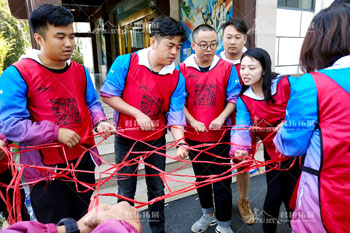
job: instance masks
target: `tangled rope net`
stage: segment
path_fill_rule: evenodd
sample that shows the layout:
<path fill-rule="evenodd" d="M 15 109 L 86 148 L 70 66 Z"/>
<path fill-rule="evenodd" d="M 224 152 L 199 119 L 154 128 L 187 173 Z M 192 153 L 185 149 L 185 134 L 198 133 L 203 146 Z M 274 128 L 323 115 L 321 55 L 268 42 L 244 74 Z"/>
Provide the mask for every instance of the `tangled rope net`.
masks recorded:
<path fill-rule="evenodd" d="M 5 151 L 6 155 L 9 159 L 8 165 L 13 177 L 11 181 L 8 185 L 0 183 L 1 187 L 6 187 L 6 193 L 5 197 L 0 191 L 0 199 L 5 202 L 9 214 L 8 221 L 11 224 L 21 221 L 21 198 L 20 189 L 49 179 L 58 179 L 75 183 L 77 192 L 82 193 L 92 190 L 96 191 L 96 195 L 93 196 L 90 203 L 90 209 L 95 205 L 99 205 L 99 197 L 106 196 L 123 199 L 136 204 L 136 208 L 151 204 L 164 199 L 185 193 L 190 191 L 237 175 L 253 169 L 258 169 L 259 173 L 263 174 L 259 168 L 268 166 L 275 170 L 289 170 L 278 167 L 280 162 L 288 158 L 283 156 L 282 157 L 266 161 L 260 161 L 255 159 L 256 152 L 263 142 L 276 134 L 273 127 L 264 128 L 248 126 L 244 126 L 233 130 L 249 130 L 253 131 L 260 130 L 271 132 L 264 140 L 256 144 L 255 153 L 238 163 L 231 162 L 231 159 L 222 157 L 207 151 L 219 144 L 232 144 L 227 142 L 221 142 L 226 132 L 232 128 L 227 127 L 224 131 L 220 140 L 216 143 L 205 143 L 188 148 L 199 153 L 192 161 L 187 159 L 178 159 L 160 151 L 164 150 L 168 151 L 176 147 L 177 141 L 170 142 L 162 147 L 155 147 L 142 140 L 136 140 L 122 162 L 118 164 L 108 162 L 92 150 L 93 147 L 85 150 L 78 159 L 75 165 L 68 162 L 66 157 L 66 168 L 46 167 L 37 166 L 33 165 L 19 164 L 15 162 L 13 155 L 35 150 L 39 150 L 45 148 L 62 148 L 63 144 L 55 143 L 23 147 L 11 143 L 8 148 L 15 148 L 17 152 L 11 153 L 9 149 L 4 148 L 0 148 Z M 117 182 L 117 178 L 116 174 L 126 176 L 148 176 L 145 174 L 122 174 L 117 172 L 124 166 L 134 164 L 148 166 L 158 171 L 161 178 L 167 190 L 165 195 L 155 198 L 147 202 L 133 200 L 115 193 L 100 193 L 102 186 L 107 182 Z M 223 174 L 202 176 L 188 175 L 179 173 L 183 168 L 191 166 L 191 163 L 210 163 L 220 165 L 228 165 L 232 167 Z M 76 168 L 79 164 L 84 154 L 89 151 L 101 160 L 103 164 L 107 164 L 108 168 L 103 171 L 98 172 L 77 170 Z M 145 162 L 145 158 L 155 153 L 178 162 L 182 164 L 174 170 L 168 172 L 160 170 L 152 165 Z M 21 183 L 23 171 L 25 167 L 35 168 L 47 175 L 41 179 L 31 182 Z M 76 177 L 76 172 L 94 173 L 98 178 L 96 182 L 92 184 L 81 182 Z M 201 153 L 206 153 L 214 157 L 226 160 L 228 162 L 222 163 L 207 161 L 202 161 L 197 159 Z M 132 149 L 139 141 L 154 149 L 151 151 L 137 151 L 133 152 Z M 185 187 L 175 190 L 171 189 L 169 182 L 176 182 L 185 184 Z M 9 189 L 13 189 L 14 194 L 11 200 L 8 194 Z M 136 158 L 128 159 L 130 153 L 137 153 Z M 118 131 L 118 135 L 129 138 L 122 131 Z M 94 146 L 95 148 L 108 138 L 104 138 Z M 82 185 L 85 189 L 79 191 L 78 184 Z M 196 178 L 205 179 L 199 183 L 195 181 Z M 292 167 L 296 160 L 294 160 L 289 167 Z M 237 170 L 241 168 L 239 172 L 232 172 Z M 158 130 L 163 131 L 165 127 Z M 100 136 L 102 133 L 93 136 Z M 189 178 L 194 180 L 189 182 Z"/>

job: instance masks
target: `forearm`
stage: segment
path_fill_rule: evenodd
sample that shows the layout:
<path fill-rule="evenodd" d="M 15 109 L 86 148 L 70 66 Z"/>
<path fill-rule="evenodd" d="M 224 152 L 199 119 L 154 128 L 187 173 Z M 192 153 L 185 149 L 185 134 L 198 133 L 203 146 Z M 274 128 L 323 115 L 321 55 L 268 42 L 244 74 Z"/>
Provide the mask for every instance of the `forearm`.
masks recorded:
<path fill-rule="evenodd" d="M 190 123 L 194 121 L 196 121 L 196 119 L 191 115 L 186 107 L 184 107 L 184 111 L 186 120 L 189 124 Z"/>
<path fill-rule="evenodd" d="M 23 143 L 27 145 L 36 145 L 54 142 L 57 142 L 58 136 L 58 131 L 59 127 L 52 122 L 48 121 L 33 122 L 28 119 L 20 119 L 12 117 L 7 119 L 3 120 L 3 126 L 1 129 L 9 140 Z"/>
<path fill-rule="evenodd" d="M 180 142 L 185 142 L 184 137 L 184 127 L 182 126 L 173 126 L 175 127 L 171 127 L 171 132 L 173 137 L 175 141 Z"/>
<path fill-rule="evenodd" d="M 110 106 L 119 112 L 124 114 L 132 116 L 136 118 L 137 114 L 139 114 L 141 111 L 138 109 L 125 102 L 121 97 L 116 96 L 114 97 L 102 97 L 103 101 Z"/>
<path fill-rule="evenodd" d="M 230 103 L 231 102 L 227 103 L 226 107 L 225 108 L 218 117 L 224 119 L 222 120 L 226 120 L 233 112 L 236 108 L 236 104 Z"/>

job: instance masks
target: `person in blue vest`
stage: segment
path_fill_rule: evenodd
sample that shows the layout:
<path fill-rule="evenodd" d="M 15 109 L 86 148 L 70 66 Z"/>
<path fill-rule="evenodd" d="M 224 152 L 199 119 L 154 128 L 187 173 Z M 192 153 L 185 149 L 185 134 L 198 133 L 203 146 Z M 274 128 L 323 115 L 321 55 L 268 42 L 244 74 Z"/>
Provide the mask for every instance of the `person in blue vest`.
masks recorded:
<path fill-rule="evenodd" d="M 264 156 L 265 162 L 283 157 L 276 150 L 272 140 L 275 128 L 282 122 L 286 114 L 286 107 L 288 102 L 290 91 L 290 83 L 294 81 L 294 78 L 285 76 L 283 77 L 271 71 L 271 60 L 269 54 L 264 50 L 260 48 L 248 49 L 242 56 L 241 61 L 241 76 L 243 84 L 239 99 L 237 101 L 237 107 L 236 126 L 232 126 L 230 156 L 237 159 L 241 157 L 250 158 L 252 147 L 252 140 L 251 131 L 264 141 Z M 267 233 L 272 233 L 276 231 L 280 207 L 282 203 L 286 206 L 287 216 L 292 216 L 292 211 L 289 207 L 289 203 L 300 173 L 300 167 L 298 162 L 291 158 L 285 159 L 281 163 L 276 162 L 266 166 L 266 176 L 267 190 L 263 208 L 263 230 Z M 261 130 L 250 130 L 244 129 L 250 126 L 263 128 Z M 286 171 L 276 170 L 274 167 L 284 169 L 289 169 Z M 288 221 L 288 219 L 283 220 Z"/>
<path fill-rule="evenodd" d="M 195 175 L 205 177 L 197 177 L 196 181 L 200 185 L 211 176 L 216 175 L 217 177 L 229 175 L 231 170 L 230 161 L 228 154 L 229 147 L 224 143 L 229 141 L 225 134 L 225 122 L 235 109 L 236 105 L 236 101 L 241 88 L 238 79 L 238 75 L 234 66 L 215 55 L 218 41 L 217 35 L 214 29 L 210 25 L 203 24 L 198 26 L 193 30 L 191 46 L 195 53 L 189 57 L 182 63 L 179 66 L 180 71 L 185 77 L 187 97 L 185 108 L 184 107 L 187 123 L 187 129 L 185 136 L 187 143 L 191 146 L 196 146 L 197 151 L 191 149 L 189 156 L 192 161 L 192 165 Z M 208 227 L 217 223 L 216 232 L 226 233 L 232 232 L 231 226 L 232 206 L 231 177 L 216 182 L 199 188 L 197 190 L 203 214 L 201 218 L 192 225 L 191 230 L 194 232 L 204 232 Z M 216 208 L 214 213 L 214 203 Z"/>
<path fill-rule="evenodd" d="M 114 62 L 100 91 L 103 101 L 115 109 L 114 116 L 115 123 L 118 128 L 118 133 L 115 137 L 115 159 L 117 164 L 129 161 L 129 165 L 121 168 L 118 172 L 124 174 L 136 174 L 140 164 L 131 161 L 142 158 L 145 163 L 146 178 L 148 201 L 164 195 L 164 185 L 159 173 L 165 170 L 165 156 L 158 153 L 165 153 L 165 134 L 168 125 L 178 146 L 176 152 L 175 159 L 184 159 L 188 154 L 188 150 L 185 146 L 184 135 L 185 117 L 183 109 L 185 98 L 185 82 L 184 78 L 175 67 L 174 63 L 182 44 L 187 38 L 184 28 L 175 20 L 169 17 L 159 17 L 152 22 L 151 29 L 151 47 L 140 50 L 134 53 L 119 56 Z M 152 232 L 164 232 L 164 199 L 149 205 L 150 218 L 149 222 Z M 137 182 L 137 176 L 118 175 L 118 195 L 134 200 Z M 141 154 L 136 151 L 153 151 L 156 153 L 147 153 Z"/>
<path fill-rule="evenodd" d="M 237 71 L 241 86 L 243 83 L 240 74 L 240 60 L 242 55 L 247 49 L 245 46 L 247 40 L 247 36 L 248 28 L 243 19 L 231 17 L 221 26 L 223 33 L 222 39 L 224 50 L 220 52 L 218 56 L 226 61 L 231 62 L 235 67 Z M 238 209 L 241 216 L 242 220 L 245 224 L 252 224 L 255 222 L 254 215 L 251 209 L 250 203 L 248 198 L 248 194 L 250 182 L 250 171 L 244 172 L 236 175 L 239 196 L 238 203 Z M 230 125 L 235 125 L 236 112 L 235 110 L 231 116 L 232 124 Z M 241 167 L 236 170 L 239 172 L 243 171 L 246 167 Z M 240 162 L 235 160 L 232 162 Z"/>
<path fill-rule="evenodd" d="M 275 137 L 274 142 L 279 152 L 289 156 L 301 156 L 306 154 L 299 185 L 295 209 L 291 223 L 294 232 L 348 232 L 349 228 L 350 184 L 349 180 L 350 172 L 350 109 L 348 104 L 350 100 L 350 35 L 349 31 L 350 25 L 350 4 L 339 4 L 333 7 L 322 10 L 313 18 L 304 39 L 300 55 L 301 67 L 307 74 L 301 76 L 295 84 L 291 86 L 291 92 L 287 110 L 286 121 Z"/>
<path fill-rule="evenodd" d="M 95 184 L 94 172 L 95 164 L 102 164 L 99 159 L 87 150 L 93 147 L 92 152 L 98 153 L 95 147 L 93 131 L 94 127 L 98 132 L 104 132 L 106 136 L 115 131 L 115 127 L 107 122 L 101 104 L 97 101 L 98 97 L 87 69 L 70 59 L 75 46 L 73 24 L 74 18 L 70 11 L 63 7 L 46 4 L 34 10 L 30 16 L 29 22 L 36 41 L 40 47 L 40 51 L 34 50 L 21 57 L 20 61 L 16 62 L 5 70 L 0 77 L 0 132 L 4 134 L 8 140 L 19 142 L 20 146 L 29 146 L 60 142 L 63 147 L 53 147 L 24 152 L 20 156 L 21 164 L 29 166 L 23 168 L 23 174 L 26 181 L 36 183 L 32 187 L 30 195 L 32 206 L 38 221 L 45 223 L 56 223 L 61 219 L 67 217 L 78 219 L 85 214 L 88 208 L 93 190 L 89 190 L 83 185 L 61 179 L 49 171 L 59 172 L 68 166 L 73 167 L 77 170 L 85 170 L 89 172 L 77 172 L 73 174 L 66 172 L 67 176 L 88 184 Z M 39 169 L 30 166 L 37 166 L 45 168 Z"/>

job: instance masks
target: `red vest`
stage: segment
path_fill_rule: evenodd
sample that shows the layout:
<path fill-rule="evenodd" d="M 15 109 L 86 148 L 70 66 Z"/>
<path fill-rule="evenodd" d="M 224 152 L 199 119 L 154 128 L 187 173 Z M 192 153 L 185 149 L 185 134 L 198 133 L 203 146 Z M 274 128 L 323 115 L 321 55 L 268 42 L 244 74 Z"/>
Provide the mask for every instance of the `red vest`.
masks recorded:
<path fill-rule="evenodd" d="M 349 214 L 350 206 L 350 187 L 349 183 L 350 171 L 349 160 L 350 162 L 350 109 L 348 103 L 350 103 L 350 94 L 337 83 L 326 75 L 321 73 L 311 73 L 316 84 L 318 103 L 320 139 L 321 163 L 319 177 L 319 193 L 321 217 L 324 225 L 328 232 L 349 232 L 349 224 L 350 219 Z"/>
<path fill-rule="evenodd" d="M 208 130 L 210 123 L 222 113 L 226 105 L 226 93 L 228 80 L 232 69 L 232 64 L 221 59 L 220 59 L 216 66 L 211 70 L 207 72 L 202 72 L 192 67 L 187 67 L 184 63 L 180 64 L 180 72 L 185 76 L 186 90 L 188 94 L 186 104 L 186 106 L 190 114 L 198 121 L 203 122 Z M 219 130 L 211 130 L 199 134 L 195 132 L 194 128 L 189 125 L 185 134 L 185 138 L 196 141 L 203 142 L 217 142 L 221 137 L 225 129 Z"/>
<path fill-rule="evenodd" d="M 169 109 L 171 97 L 177 86 L 179 79 L 179 71 L 175 69 L 172 74 L 159 75 L 150 71 L 147 67 L 138 64 L 139 58 L 136 53 L 132 53 L 128 73 L 126 78 L 125 85 L 122 96 L 122 98 L 125 102 L 138 109 L 151 118 L 155 127 L 155 131 L 141 131 L 138 127 L 137 123 L 134 117 L 121 113 L 119 114 L 118 129 L 131 129 L 129 130 L 122 131 L 122 133 L 136 140 L 141 139 L 145 141 L 155 140 L 158 139 L 165 134 L 166 129 L 156 132 L 160 129 L 166 127 L 166 114 Z"/>
<path fill-rule="evenodd" d="M 256 100 L 245 95 L 241 95 L 241 99 L 245 104 L 250 114 L 252 123 L 253 126 L 262 127 L 262 128 L 269 127 L 276 127 L 285 117 L 286 113 L 286 109 L 290 94 L 290 87 L 288 77 L 283 77 L 279 82 L 277 88 L 277 93 L 273 96 L 274 104 L 271 102 L 267 105 L 264 100 Z M 271 135 L 269 138 L 264 141 L 264 145 L 271 159 L 277 158 L 281 156 L 277 151 L 273 142 L 273 140 L 275 133 L 264 130 L 258 130 L 254 132 L 263 140 L 268 136 Z"/>
<path fill-rule="evenodd" d="M 81 138 L 80 145 L 87 148 L 95 145 L 93 134 L 93 127 L 88 106 L 85 99 L 86 87 L 86 76 L 84 67 L 72 61 L 69 68 L 64 73 L 56 73 L 52 72 L 35 61 L 30 59 L 24 59 L 14 64 L 23 78 L 27 85 L 27 108 L 30 114 L 30 119 L 34 122 L 38 122 L 46 120 L 54 123 L 61 128 L 67 128 L 76 132 Z M 85 150 L 79 146 L 76 146 L 71 149 L 64 145 L 64 149 L 56 148 L 41 149 L 41 153 L 43 158 L 43 162 L 48 165 L 53 165 L 65 162 L 64 153 L 67 155 L 68 162 L 81 156 Z"/>

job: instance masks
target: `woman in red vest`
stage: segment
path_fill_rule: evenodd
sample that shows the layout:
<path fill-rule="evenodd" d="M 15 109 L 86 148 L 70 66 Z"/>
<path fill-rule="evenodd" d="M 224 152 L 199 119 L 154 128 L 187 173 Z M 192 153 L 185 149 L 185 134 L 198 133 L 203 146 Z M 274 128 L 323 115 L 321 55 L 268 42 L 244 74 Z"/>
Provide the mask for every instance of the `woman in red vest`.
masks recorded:
<path fill-rule="evenodd" d="M 276 136 L 274 141 L 278 150 L 285 155 L 294 156 L 300 156 L 306 154 L 299 185 L 296 206 L 291 223 L 294 232 L 315 232 L 320 233 L 349 232 L 350 188 L 349 178 L 350 174 L 350 110 L 349 106 L 350 98 L 350 31 L 350 4 L 338 4 L 319 12 L 312 20 L 302 46 L 300 58 L 302 69 L 309 73 L 302 76 L 291 88 L 291 94 L 287 109 L 288 114 L 285 123 Z"/>
<path fill-rule="evenodd" d="M 282 122 L 285 117 L 287 104 L 290 92 L 290 83 L 294 80 L 290 77 L 282 77 L 275 73 L 271 72 L 271 60 L 269 54 L 264 50 L 260 48 L 249 49 L 242 55 L 241 64 L 241 76 L 243 84 L 237 104 L 236 126 L 234 126 L 231 135 L 231 143 L 230 156 L 237 159 L 241 157 L 247 157 L 251 154 L 252 142 L 251 131 L 246 129 L 249 126 L 258 127 L 265 130 L 257 130 L 253 131 L 256 135 L 262 139 L 264 143 L 264 155 L 265 161 L 281 158 L 281 154 L 277 153 L 271 135 L 276 127 Z M 284 159 L 281 163 L 277 162 L 273 163 L 266 167 L 267 173 L 266 172 L 267 190 L 263 210 L 263 227 L 264 231 L 269 233 L 276 232 L 277 223 L 281 204 L 284 203 L 289 216 L 291 216 L 292 212 L 288 205 L 294 188 L 299 176 L 300 170 L 298 162 L 293 165 L 293 159 Z M 281 171 L 273 168 L 281 168 L 285 169 L 290 168 L 288 171 Z"/>

